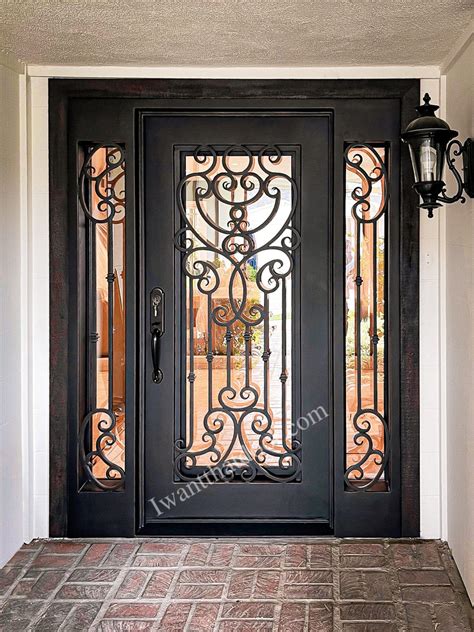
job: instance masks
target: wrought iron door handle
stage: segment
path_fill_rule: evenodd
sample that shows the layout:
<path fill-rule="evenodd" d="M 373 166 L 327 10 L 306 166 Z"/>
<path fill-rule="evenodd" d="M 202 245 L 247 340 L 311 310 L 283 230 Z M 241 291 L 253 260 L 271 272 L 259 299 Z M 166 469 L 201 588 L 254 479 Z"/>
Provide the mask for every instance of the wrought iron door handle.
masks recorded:
<path fill-rule="evenodd" d="M 152 356 L 153 370 L 152 379 L 154 383 L 160 383 L 163 378 L 163 371 L 159 368 L 160 348 L 160 342 L 161 334 L 156 327 L 152 332 L 151 344 L 152 348 Z"/>
<path fill-rule="evenodd" d="M 164 303 L 165 295 L 163 289 L 156 287 L 151 291 L 150 298 L 150 321 L 151 343 L 151 348 L 153 369 L 152 378 L 153 382 L 159 384 L 163 378 L 163 373 L 159 366 L 160 362 L 160 340 L 165 331 L 164 318 Z"/>

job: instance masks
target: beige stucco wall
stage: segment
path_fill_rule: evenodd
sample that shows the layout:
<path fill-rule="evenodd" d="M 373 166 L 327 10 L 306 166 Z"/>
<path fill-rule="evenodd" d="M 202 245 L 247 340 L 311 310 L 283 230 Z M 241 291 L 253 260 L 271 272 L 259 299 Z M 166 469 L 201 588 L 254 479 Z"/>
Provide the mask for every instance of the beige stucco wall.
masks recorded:
<path fill-rule="evenodd" d="M 0 277 L 0 536 L 0 566 L 10 558 L 23 542 L 23 491 L 22 408 L 22 367 L 21 356 L 23 336 L 21 318 L 22 232 L 22 181 L 27 175 L 21 172 L 21 132 L 20 121 L 21 75 L 11 68 L 0 65 Z"/>
<path fill-rule="evenodd" d="M 473 474 L 474 450 L 474 199 L 467 198 L 466 204 L 447 205 L 446 210 L 446 404 L 447 468 L 447 536 L 456 561 L 471 598 L 474 602 L 474 478 Z M 461 141 L 474 136 L 474 37 L 446 72 L 446 118 L 452 128 L 458 130 Z"/>

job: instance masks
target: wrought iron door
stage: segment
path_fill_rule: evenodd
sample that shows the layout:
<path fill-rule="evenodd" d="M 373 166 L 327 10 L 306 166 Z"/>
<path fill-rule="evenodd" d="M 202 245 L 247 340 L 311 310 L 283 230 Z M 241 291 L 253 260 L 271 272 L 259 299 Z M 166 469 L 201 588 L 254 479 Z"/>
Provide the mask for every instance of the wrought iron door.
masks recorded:
<path fill-rule="evenodd" d="M 322 112 L 317 115 L 280 116 L 276 115 L 185 116 L 145 115 L 143 121 L 145 268 L 144 296 L 150 307 L 144 312 L 145 349 L 144 510 L 146 528 L 159 530 L 179 521 L 230 522 L 292 521 L 330 526 L 330 392 L 329 331 L 330 289 L 329 144 L 330 114 Z"/>
<path fill-rule="evenodd" d="M 60 536 L 254 532 L 333 533 L 338 536 L 410 536 L 418 534 L 417 387 L 417 218 L 409 184 L 401 186 L 405 171 L 412 178 L 408 156 L 400 154 L 400 123 L 418 101 L 417 82 L 217 82 L 171 81 L 125 82 L 51 82 L 51 120 L 51 377 L 51 533 Z"/>

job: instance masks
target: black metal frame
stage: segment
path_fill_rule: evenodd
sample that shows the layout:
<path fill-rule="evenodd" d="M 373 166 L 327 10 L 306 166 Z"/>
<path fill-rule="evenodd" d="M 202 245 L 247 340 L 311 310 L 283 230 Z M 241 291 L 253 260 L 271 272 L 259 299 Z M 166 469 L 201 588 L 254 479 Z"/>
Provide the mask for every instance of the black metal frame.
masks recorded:
<path fill-rule="evenodd" d="M 76 171 L 75 148 L 68 148 L 68 131 L 79 103 L 93 122 L 93 108 L 85 99 L 102 99 L 105 104 L 111 99 L 135 100 L 133 107 L 167 109 L 223 107 L 269 108 L 277 106 L 301 111 L 308 107 L 327 107 L 331 100 L 348 99 L 391 99 L 399 103 L 400 128 L 405 127 L 419 98 L 419 82 L 415 80 L 320 81 L 316 80 L 248 80 L 50 80 L 50 255 L 51 373 L 50 377 L 51 471 L 50 533 L 54 536 L 77 535 L 87 529 L 87 535 L 135 535 L 135 517 L 128 508 L 135 505 L 136 492 L 134 479 L 135 445 L 134 413 L 139 401 L 139 386 L 132 377 L 128 380 L 127 399 L 129 403 L 126 448 L 127 467 L 130 474 L 123 492 L 83 493 L 82 502 L 72 481 L 77 479 L 65 457 L 77 452 L 75 432 L 71 432 L 68 420 L 82 417 L 80 386 L 83 376 L 77 366 L 82 344 L 79 324 L 84 307 L 72 289 L 83 282 L 85 270 L 78 257 L 83 245 L 74 219 L 77 202 L 68 180 Z M 399 393 L 392 393 L 400 407 L 400 455 L 396 449 L 392 459 L 401 458 L 401 523 L 394 526 L 390 535 L 417 536 L 419 532 L 419 461 L 418 266 L 419 242 L 416 197 L 410 190 L 411 169 L 408 156 L 402 153 L 393 176 L 401 178 L 400 216 L 391 215 L 391 235 L 399 245 L 399 267 L 390 291 L 400 298 L 395 331 L 396 349 L 390 332 L 388 337 L 396 358 L 401 356 Z M 378 492 L 361 493 L 353 492 L 350 515 L 359 514 L 359 523 L 348 525 L 344 523 L 344 514 L 335 513 L 336 535 L 373 535 L 362 525 L 376 504 Z M 136 338 L 136 313 L 127 307 L 127 350 L 133 349 Z M 133 213 L 136 200 L 131 200 L 127 209 L 127 240 L 133 245 L 138 235 Z M 119 120 L 114 141 L 133 146 L 135 132 Z M 136 165 L 129 159 L 126 177 L 128 191 L 133 191 Z M 101 129 L 91 124 L 89 140 L 110 142 Z M 130 279 L 136 279 L 136 262 L 133 253 L 125 260 Z M 127 285 L 127 304 L 135 305 L 136 283 L 129 281 Z M 336 509 L 343 495 L 339 480 L 335 492 Z M 333 273 L 335 280 L 340 279 L 339 260 L 335 257 Z M 336 470 L 342 445 L 336 438 Z M 334 357 L 334 370 L 341 371 L 340 360 Z M 279 532 L 293 532 L 289 525 L 279 527 Z M 334 240 L 342 228 L 336 222 L 334 229 Z M 336 204 L 341 202 L 340 193 L 335 192 Z M 336 311 L 341 297 L 334 297 Z M 362 505 L 353 504 L 356 498 L 361 499 Z M 262 526 L 263 532 L 271 532 L 271 528 Z"/>

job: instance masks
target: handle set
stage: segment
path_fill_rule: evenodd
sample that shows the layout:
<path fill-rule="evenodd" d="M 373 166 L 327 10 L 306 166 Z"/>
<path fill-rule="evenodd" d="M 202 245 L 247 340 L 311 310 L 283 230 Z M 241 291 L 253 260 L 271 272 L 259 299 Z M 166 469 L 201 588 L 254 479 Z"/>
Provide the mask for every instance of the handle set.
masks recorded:
<path fill-rule="evenodd" d="M 163 371 L 159 368 L 160 362 L 160 341 L 165 331 L 164 310 L 165 295 L 163 290 L 158 287 L 154 287 L 150 294 L 150 322 L 151 344 L 152 361 L 153 367 L 152 379 L 154 383 L 159 384 L 163 378 Z"/>

